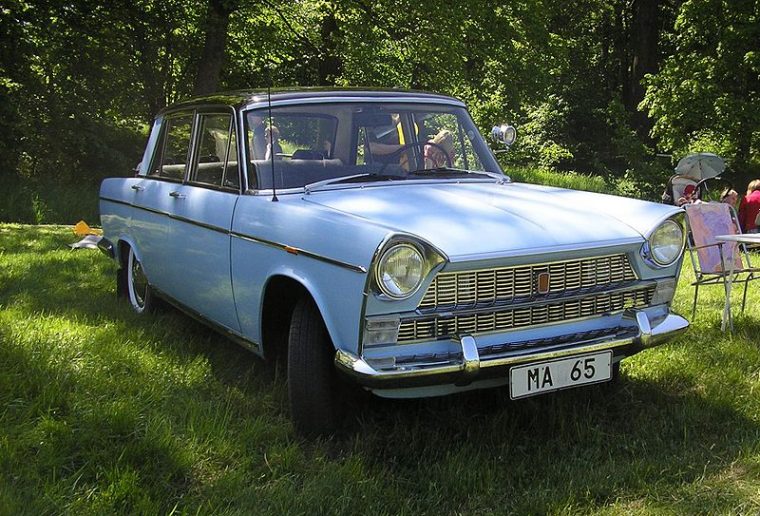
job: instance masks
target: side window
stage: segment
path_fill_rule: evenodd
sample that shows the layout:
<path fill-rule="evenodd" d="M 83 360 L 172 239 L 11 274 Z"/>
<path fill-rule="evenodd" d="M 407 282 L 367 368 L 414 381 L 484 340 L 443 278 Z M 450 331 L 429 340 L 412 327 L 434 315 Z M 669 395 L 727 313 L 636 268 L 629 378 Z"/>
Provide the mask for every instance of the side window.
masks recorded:
<path fill-rule="evenodd" d="M 234 127 L 231 114 L 201 114 L 199 118 L 198 145 L 191 181 L 195 183 L 230 188 L 238 188 L 239 184 L 236 143 L 234 136 Z"/>
<path fill-rule="evenodd" d="M 178 180 L 183 180 L 187 166 L 187 158 L 191 135 L 193 118 L 192 114 L 184 114 L 184 115 L 168 118 L 166 120 L 166 128 L 163 134 L 162 151 L 158 156 L 151 171 L 150 175 Z"/>

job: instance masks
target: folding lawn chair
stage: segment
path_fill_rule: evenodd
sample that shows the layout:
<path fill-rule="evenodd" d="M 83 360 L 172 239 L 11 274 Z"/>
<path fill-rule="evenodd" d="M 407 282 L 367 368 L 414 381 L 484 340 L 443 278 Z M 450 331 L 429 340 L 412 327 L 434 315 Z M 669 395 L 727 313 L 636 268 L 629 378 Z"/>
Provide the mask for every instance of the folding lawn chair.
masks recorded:
<path fill-rule="evenodd" d="M 724 203 L 711 203 L 690 204 L 685 207 L 688 233 L 687 243 L 696 278 L 692 284 L 695 288 L 692 317 L 695 318 L 699 287 L 703 285 L 723 284 L 726 298 L 722 324 L 724 330 L 726 321 L 733 332 L 733 322 L 730 303 L 731 287 L 733 283 L 744 283 L 744 289 L 742 303 L 742 313 L 745 309 L 748 282 L 760 278 L 760 269 L 752 266 L 745 244 L 741 243 L 718 241 L 716 235 L 741 235 L 736 213 L 730 206 Z"/>

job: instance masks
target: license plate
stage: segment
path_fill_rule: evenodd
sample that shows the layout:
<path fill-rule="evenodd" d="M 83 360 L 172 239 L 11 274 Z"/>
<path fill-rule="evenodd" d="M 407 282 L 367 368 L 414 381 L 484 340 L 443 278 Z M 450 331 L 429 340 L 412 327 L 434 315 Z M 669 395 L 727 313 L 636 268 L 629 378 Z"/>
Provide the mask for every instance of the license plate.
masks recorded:
<path fill-rule="evenodd" d="M 611 380 L 612 351 L 583 355 L 514 367 L 510 371 L 510 397 L 515 399 L 578 386 Z"/>

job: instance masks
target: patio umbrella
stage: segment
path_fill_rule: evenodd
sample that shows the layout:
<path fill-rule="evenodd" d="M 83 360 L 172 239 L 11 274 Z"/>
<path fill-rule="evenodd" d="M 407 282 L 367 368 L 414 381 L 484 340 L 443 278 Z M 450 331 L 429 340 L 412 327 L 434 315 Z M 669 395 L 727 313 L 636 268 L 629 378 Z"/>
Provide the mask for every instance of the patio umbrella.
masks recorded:
<path fill-rule="evenodd" d="M 675 169 L 676 174 L 693 178 L 697 181 L 702 181 L 719 176 L 725 169 L 725 164 L 722 158 L 712 153 L 699 153 L 686 156 L 679 161 Z"/>

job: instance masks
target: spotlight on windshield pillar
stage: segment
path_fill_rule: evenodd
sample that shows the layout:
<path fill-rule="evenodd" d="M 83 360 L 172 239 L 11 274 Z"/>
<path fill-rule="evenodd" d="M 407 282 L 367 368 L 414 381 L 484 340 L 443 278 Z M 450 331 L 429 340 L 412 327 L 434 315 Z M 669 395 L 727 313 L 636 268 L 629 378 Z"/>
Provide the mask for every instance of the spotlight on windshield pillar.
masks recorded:
<path fill-rule="evenodd" d="M 516 130 L 513 126 L 506 124 L 501 125 L 492 127 L 491 136 L 494 141 L 502 144 L 508 149 L 514 142 L 516 138 Z"/>

